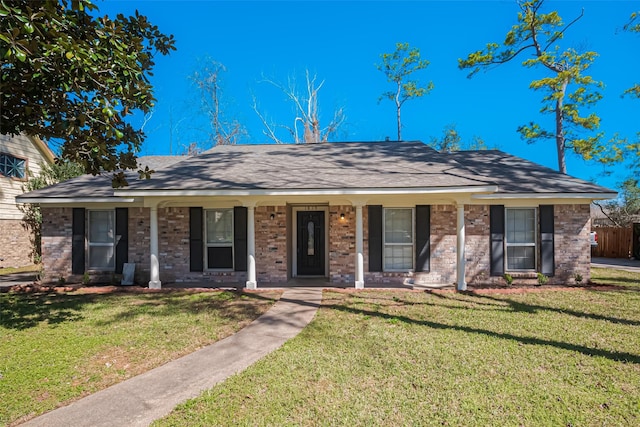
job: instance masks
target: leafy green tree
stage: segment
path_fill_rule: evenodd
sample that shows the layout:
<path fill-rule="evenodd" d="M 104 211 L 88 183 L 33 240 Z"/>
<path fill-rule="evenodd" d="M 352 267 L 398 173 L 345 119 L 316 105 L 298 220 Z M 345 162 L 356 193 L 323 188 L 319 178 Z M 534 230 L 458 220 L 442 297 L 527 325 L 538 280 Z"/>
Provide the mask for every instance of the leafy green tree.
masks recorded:
<path fill-rule="evenodd" d="M 65 160 L 59 160 L 52 164 L 40 164 L 41 169 L 40 174 L 29 179 L 23 187 L 24 192 L 37 190 L 82 175 L 84 171 L 81 165 Z M 24 214 L 23 221 L 24 227 L 32 232 L 32 253 L 34 261 L 38 262 L 41 255 L 41 228 L 42 218 L 39 206 L 32 204 L 24 204 L 19 206 Z"/>
<path fill-rule="evenodd" d="M 456 128 L 456 124 L 448 124 L 443 130 L 442 138 L 432 137 L 427 145 L 440 152 L 449 153 L 464 150 L 486 150 L 487 148 L 486 144 L 482 138 L 475 136 L 473 138 L 470 142 L 464 142 Z"/>
<path fill-rule="evenodd" d="M 619 197 L 615 200 L 603 203 L 596 203 L 608 219 L 617 227 L 627 227 L 638 221 L 640 214 L 640 181 L 636 178 L 632 177 L 625 180 L 620 186 L 620 190 Z"/>
<path fill-rule="evenodd" d="M 434 87 L 433 82 L 429 81 L 426 85 L 422 85 L 418 80 L 412 80 L 410 77 L 416 72 L 424 69 L 429 65 L 429 61 L 421 58 L 419 48 L 410 48 L 409 43 L 396 43 L 396 50 L 392 53 L 385 53 L 381 55 L 382 63 L 376 65 L 378 70 L 382 71 L 387 78 L 387 81 L 394 84 L 395 88 L 394 90 L 383 93 L 379 100 L 387 98 L 395 103 L 396 110 L 398 141 L 402 141 L 401 132 L 402 125 L 401 118 L 401 109 L 404 103 L 409 99 L 418 98 L 428 94 Z"/>
<path fill-rule="evenodd" d="M 630 17 L 629 21 L 623 27 L 625 31 L 633 32 L 640 34 L 640 11 L 638 12 L 633 12 Z M 634 86 L 626 90 L 624 93 L 635 97 L 640 99 L 640 83 L 636 83 Z"/>
<path fill-rule="evenodd" d="M 509 62 L 517 57 L 531 53 L 521 64 L 528 68 L 539 68 L 552 72 L 550 76 L 531 82 L 530 88 L 545 93 L 541 113 L 555 115 L 555 130 L 547 130 L 537 123 L 531 122 L 518 128 L 522 137 L 530 143 L 546 139 L 555 139 L 559 172 L 567 173 L 565 152 L 570 149 L 587 161 L 593 159 L 608 163 L 621 160 L 622 154 L 619 141 L 615 138 L 605 142 L 603 132 L 597 132 L 600 125 L 600 117 L 594 113 L 586 115 L 581 114 L 580 109 L 594 106 L 602 97 L 598 91 L 604 84 L 583 73 L 590 67 L 597 55 L 596 51 L 580 53 L 573 49 L 561 50 L 557 43 L 563 38 L 566 31 L 583 16 L 583 12 L 566 26 L 556 11 L 545 13 L 540 12 L 545 0 L 521 1 L 516 24 L 508 32 L 502 44 L 490 43 L 482 50 L 469 54 L 466 59 L 459 59 L 459 69 L 470 69 L 470 78 L 480 70 Z"/>
<path fill-rule="evenodd" d="M 137 168 L 136 155 L 144 138 L 143 130 L 133 127 L 126 116 L 138 111 L 148 114 L 154 103 L 153 91 L 149 80 L 157 53 L 164 55 L 175 49 L 173 36 L 165 36 L 141 14 L 128 17 L 120 14 L 115 18 L 91 16 L 99 9 L 89 0 L 0 1 L 0 57 L 2 57 L 0 89 L 2 100 L 0 133 L 13 135 L 24 133 L 38 136 L 52 143 L 61 144 L 62 157 L 80 165 L 88 173 L 114 172 L 114 186 L 126 185 L 123 170 Z"/>

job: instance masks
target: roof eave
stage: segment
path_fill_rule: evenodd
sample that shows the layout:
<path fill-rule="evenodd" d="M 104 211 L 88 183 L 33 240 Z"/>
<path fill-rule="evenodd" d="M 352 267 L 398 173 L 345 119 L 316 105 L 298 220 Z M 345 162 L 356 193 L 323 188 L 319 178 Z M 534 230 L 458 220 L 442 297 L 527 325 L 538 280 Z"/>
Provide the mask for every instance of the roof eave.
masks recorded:
<path fill-rule="evenodd" d="M 84 203 L 133 203 L 137 200 L 135 198 L 113 197 L 81 197 L 77 198 L 67 197 L 19 197 L 16 197 L 16 202 L 24 204 L 26 203 L 33 204 L 61 204 Z"/>
<path fill-rule="evenodd" d="M 393 195 L 426 194 L 492 193 L 498 191 L 498 186 L 494 185 L 478 186 L 438 187 L 394 188 L 370 188 L 340 189 L 260 189 L 240 190 L 236 189 L 224 190 L 152 190 L 148 189 L 140 190 L 127 189 L 114 191 L 114 196 L 131 197 L 178 197 L 183 196 L 194 197 L 237 196 L 328 196 L 361 195 Z"/>
<path fill-rule="evenodd" d="M 482 194 L 477 194 L 470 196 L 474 199 L 490 200 L 505 199 L 578 199 L 607 200 L 614 199 L 619 195 L 615 192 L 601 193 L 581 193 L 577 192 L 575 193 L 504 193 Z"/>

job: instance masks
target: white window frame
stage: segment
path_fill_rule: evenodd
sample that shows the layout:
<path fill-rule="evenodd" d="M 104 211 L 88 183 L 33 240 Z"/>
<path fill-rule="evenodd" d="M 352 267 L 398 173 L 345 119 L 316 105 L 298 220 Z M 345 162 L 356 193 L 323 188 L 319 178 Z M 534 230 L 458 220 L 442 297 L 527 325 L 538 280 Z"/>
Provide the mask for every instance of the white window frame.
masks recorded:
<path fill-rule="evenodd" d="M 235 223 L 234 208 L 211 208 L 204 210 L 204 225 L 203 229 L 204 237 L 203 235 L 204 247 L 204 262 L 205 270 L 210 271 L 235 271 L 235 251 L 234 242 L 235 238 L 234 233 L 235 229 L 234 225 Z M 208 229 L 207 231 L 208 223 L 207 216 L 216 212 L 221 212 L 223 211 L 231 212 L 231 241 L 222 243 L 212 243 L 208 242 Z M 231 251 L 232 263 L 231 267 L 219 268 L 210 268 L 208 264 L 209 259 L 208 250 L 211 247 L 230 247 Z"/>
<path fill-rule="evenodd" d="M 411 207 L 383 207 L 382 228 L 382 233 L 383 243 L 382 247 L 383 267 L 383 272 L 405 272 L 414 270 L 415 266 L 415 240 L 416 242 L 415 233 L 415 209 Z M 386 243 L 386 231 L 385 229 L 387 210 L 411 210 L 411 243 Z M 407 269 L 395 269 L 387 268 L 386 251 L 387 246 L 411 246 L 411 266 Z"/>
<path fill-rule="evenodd" d="M 505 207 L 505 237 L 504 241 L 505 247 L 504 257 L 505 269 L 506 272 L 533 272 L 537 271 L 538 255 L 539 248 L 538 243 L 538 227 L 539 229 L 538 220 L 538 209 L 535 207 L 523 207 Z M 508 226 L 508 210 L 526 210 L 533 211 L 533 220 L 534 228 L 533 232 L 534 236 L 534 241 L 529 243 L 509 243 L 508 240 L 509 233 Z M 509 268 L 509 253 L 507 249 L 511 247 L 534 247 L 534 257 L 533 268 L 529 269 L 523 269 Z"/>
<path fill-rule="evenodd" d="M 87 210 L 87 248 L 88 270 L 106 271 L 115 271 L 116 245 L 116 215 L 114 209 L 107 209 L 97 210 Z M 98 212 L 112 212 L 112 221 L 111 225 L 113 238 L 111 242 L 92 242 L 91 230 L 92 214 Z M 91 248 L 95 247 L 112 247 L 113 249 L 112 265 L 106 266 L 99 266 L 93 265 L 91 254 L 92 254 Z"/>

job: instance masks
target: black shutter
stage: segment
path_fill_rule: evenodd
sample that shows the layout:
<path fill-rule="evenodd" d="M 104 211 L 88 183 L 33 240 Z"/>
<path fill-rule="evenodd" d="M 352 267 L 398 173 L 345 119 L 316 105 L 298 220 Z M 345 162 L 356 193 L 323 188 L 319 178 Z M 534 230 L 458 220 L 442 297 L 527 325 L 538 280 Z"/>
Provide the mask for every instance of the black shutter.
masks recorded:
<path fill-rule="evenodd" d="M 368 238 L 369 248 L 369 272 L 380 272 L 384 269 L 382 267 L 383 259 L 383 242 L 382 235 L 383 231 L 382 216 L 383 209 L 381 205 L 370 205 L 368 208 L 368 222 L 369 234 Z"/>
<path fill-rule="evenodd" d="M 554 205 L 539 205 L 540 223 L 541 260 L 540 265 L 541 273 L 548 276 L 553 276 L 555 272 L 554 249 Z"/>
<path fill-rule="evenodd" d="M 416 246 L 416 261 L 415 272 L 430 272 L 430 205 L 417 205 L 416 208 L 415 224 Z"/>
<path fill-rule="evenodd" d="M 248 255 L 247 250 L 247 207 L 234 207 L 234 267 L 235 271 L 247 271 L 247 259 Z"/>
<path fill-rule="evenodd" d="M 128 208 L 116 208 L 115 213 L 116 218 L 115 220 L 116 240 L 116 254 L 115 258 L 116 262 L 116 273 L 121 274 L 123 270 L 124 263 L 128 262 Z"/>
<path fill-rule="evenodd" d="M 85 208 L 73 208 L 72 221 L 72 274 L 84 274 L 85 270 Z"/>
<path fill-rule="evenodd" d="M 504 254 L 505 212 L 503 205 L 492 205 L 490 208 L 490 256 L 491 260 L 490 267 L 490 272 L 491 276 L 501 276 L 505 273 L 504 264 Z"/>
<path fill-rule="evenodd" d="M 203 252 L 203 209 L 199 207 L 191 207 L 189 221 L 190 219 L 190 271 L 195 272 L 202 272 L 203 270 L 204 259 Z"/>

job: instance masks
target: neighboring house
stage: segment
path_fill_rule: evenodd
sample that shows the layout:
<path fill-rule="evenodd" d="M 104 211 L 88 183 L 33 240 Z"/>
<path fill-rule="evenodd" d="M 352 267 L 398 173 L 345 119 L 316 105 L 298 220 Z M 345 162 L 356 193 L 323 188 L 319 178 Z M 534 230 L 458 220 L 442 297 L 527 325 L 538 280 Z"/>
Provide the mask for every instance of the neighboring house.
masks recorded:
<path fill-rule="evenodd" d="M 2 239 L 0 246 L 0 267 L 17 267 L 33 264 L 33 234 L 25 228 L 22 220 L 24 215 L 16 203 L 16 196 L 23 194 L 23 187 L 28 179 L 39 174 L 41 164 L 51 164 L 54 160 L 54 154 L 43 141 L 36 137 L 21 135 L 16 136 L 0 135 L 0 235 Z"/>
<path fill-rule="evenodd" d="M 265 284 L 317 276 L 331 283 L 361 287 L 387 283 L 426 285 L 454 285 L 465 290 L 467 284 L 502 284 L 505 271 L 521 281 L 535 282 L 537 271 L 551 277 L 549 283 L 569 283 L 577 273 L 590 280 L 590 204 L 593 200 L 615 198 L 616 192 L 496 150 L 441 154 L 420 142 L 373 142 L 294 145 L 223 145 L 157 170 L 148 181 L 131 178 L 129 187 L 113 190 L 108 176 L 85 176 L 21 196 L 20 201 L 40 203 L 43 214 L 43 260 L 48 280 L 77 278 L 85 272 L 96 275 L 120 273 L 124 262 L 136 263 L 136 280 L 155 288 L 170 282 L 237 285 L 255 288 Z"/>

